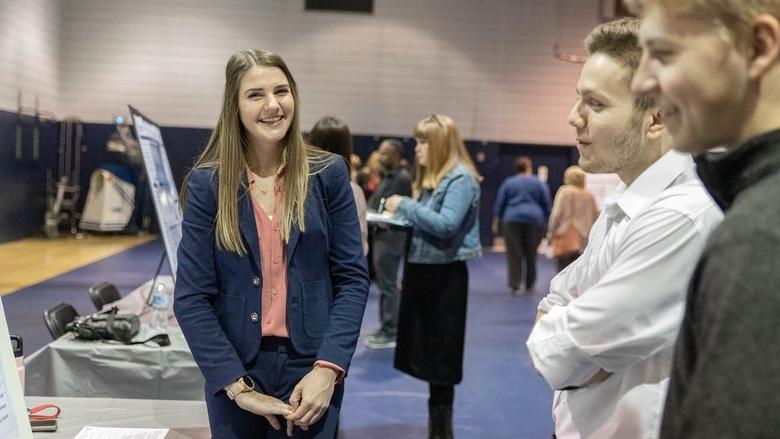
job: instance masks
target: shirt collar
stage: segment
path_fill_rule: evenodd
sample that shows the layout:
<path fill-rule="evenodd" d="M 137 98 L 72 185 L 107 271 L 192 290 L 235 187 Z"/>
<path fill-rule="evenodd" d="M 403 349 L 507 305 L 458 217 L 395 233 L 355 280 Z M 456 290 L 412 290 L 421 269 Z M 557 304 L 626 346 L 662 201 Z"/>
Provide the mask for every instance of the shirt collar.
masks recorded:
<path fill-rule="evenodd" d="M 630 219 L 639 213 L 684 172 L 694 166 L 693 160 L 690 155 L 670 150 L 639 175 L 630 186 L 626 187 L 624 183 L 620 183 L 613 194 L 604 201 L 604 211 L 611 218 L 615 219 L 621 215 L 627 215 Z"/>
<path fill-rule="evenodd" d="M 697 170 L 705 186 L 715 200 L 722 209 L 728 209 L 740 192 L 772 174 L 777 173 L 780 168 L 780 129 L 756 136 L 741 144 L 725 152 L 710 152 L 699 155 L 696 159 Z"/>

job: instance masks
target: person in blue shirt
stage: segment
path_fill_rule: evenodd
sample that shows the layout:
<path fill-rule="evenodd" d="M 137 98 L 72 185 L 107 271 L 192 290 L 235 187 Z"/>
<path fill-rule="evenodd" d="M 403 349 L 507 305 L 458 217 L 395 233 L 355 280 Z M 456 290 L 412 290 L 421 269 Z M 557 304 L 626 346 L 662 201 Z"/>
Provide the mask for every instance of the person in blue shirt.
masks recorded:
<path fill-rule="evenodd" d="M 418 122 L 414 135 L 417 142 L 415 150 L 417 161 L 413 191 L 414 197 L 394 195 L 386 199 L 385 207 L 413 224 L 412 242 L 403 278 L 394 367 L 410 375 L 428 382 L 430 387 L 429 410 L 429 438 L 452 439 L 452 407 L 454 396 L 454 385 L 461 381 L 467 304 L 468 276 L 466 261 L 481 256 L 478 219 L 481 177 L 471 160 L 454 122 L 449 116 L 432 115 Z"/>
<path fill-rule="evenodd" d="M 506 179 L 499 188 L 494 208 L 493 234 L 499 234 L 499 220 L 506 245 L 509 287 L 514 295 L 519 294 L 523 275 L 523 267 L 525 267 L 525 293 L 532 293 L 536 279 L 536 252 L 544 234 L 551 210 L 551 197 L 549 187 L 532 174 L 532 162 L 527 156 L 521 156 L 516 159 L 517 174 Z"/>

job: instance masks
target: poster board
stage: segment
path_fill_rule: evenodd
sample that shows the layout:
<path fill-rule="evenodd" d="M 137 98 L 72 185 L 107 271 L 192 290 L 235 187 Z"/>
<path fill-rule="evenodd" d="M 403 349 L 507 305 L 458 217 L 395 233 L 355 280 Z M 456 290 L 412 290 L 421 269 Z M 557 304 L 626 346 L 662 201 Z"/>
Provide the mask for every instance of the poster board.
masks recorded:
<path fill-rule="evenodd" d="M 4 310 L 0 298 L 0 438 L 21 439 L 32 439 L 33 437 L 26 409 L 22 387 L 20 382 Z"/>
<path fill-rule="evenodd" d="M 177 265 L 177 250 L 182 234 L 182 214 L 180 209 L 178 191 L 173 176 L 159 126 L 130 105 L 129 107 L 132 119 L 134 132 L 139 143 L 155 209 L 171 272 L 175 280 Z"/>

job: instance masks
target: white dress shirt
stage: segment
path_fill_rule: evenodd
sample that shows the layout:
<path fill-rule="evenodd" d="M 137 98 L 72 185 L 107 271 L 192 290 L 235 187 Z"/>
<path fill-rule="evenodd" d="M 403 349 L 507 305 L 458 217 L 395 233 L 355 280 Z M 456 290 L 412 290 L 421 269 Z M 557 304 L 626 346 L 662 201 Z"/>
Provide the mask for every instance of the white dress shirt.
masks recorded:
<path fill-rule="evenodd" d="M 722 219 L 722 214 L 705 191 L 695 172 L 695 166 L 690 156 L 670 151 L 648 168 L 628 187 L 621 183 L 605 202 L 603 211 L 592 228 L 588 244 L 582 256 L 552 279 L 549 294 L 539 303 L 539 310 L 546 313 L 535 325 L 526 343 L 536 369 L 554 389 L 571 389 L 556 392 L 553 410 L 557 438 L 657 438 L 675 342 L 682 319 L 688 282 L 708 235 Z M 601 369 L 612 374 L 604 382 L 582 386 Z"/>

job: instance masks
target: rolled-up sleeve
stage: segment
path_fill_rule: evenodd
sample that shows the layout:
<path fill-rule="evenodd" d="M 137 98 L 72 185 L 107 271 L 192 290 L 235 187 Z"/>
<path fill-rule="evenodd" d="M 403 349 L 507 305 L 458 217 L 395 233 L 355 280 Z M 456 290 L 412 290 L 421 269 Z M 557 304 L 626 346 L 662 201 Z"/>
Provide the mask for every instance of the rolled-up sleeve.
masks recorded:
<path fill-rule="evenodd" d="M 615 251 L 615 260 L 604 274 L 594 285 L 564 304 L 558 305 L 564 300 L 548 301 L 546 307 L 547 314 L 539 319 L 529 337 L 527 345 L 536 369 L 554 389 L 582 385 L 600 369 L 615 373 L 672 345 L 676 338 L 684 307 L 685 293 L 692 270 L 706 240 L 706 233 L 698 222 L 677 211 L 663 208 L 654 208 L 645 212 L 629 225 L 624 238 Z"/>

